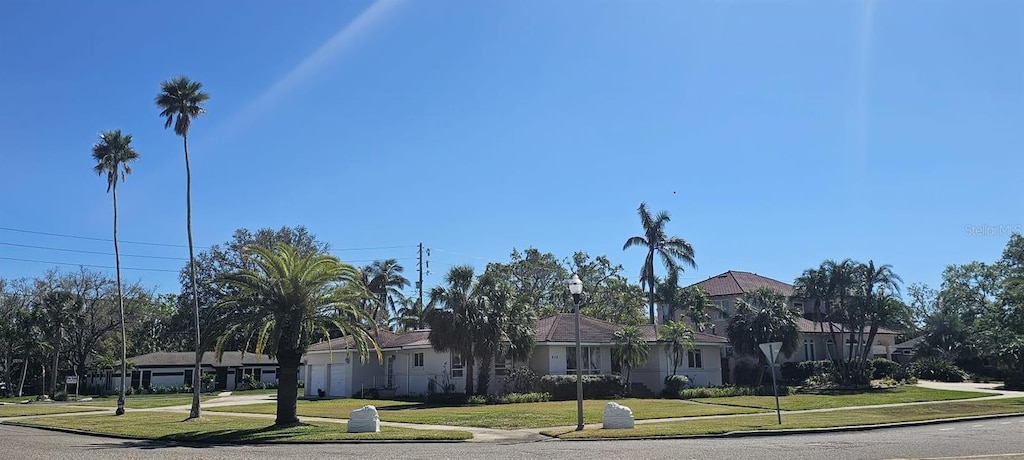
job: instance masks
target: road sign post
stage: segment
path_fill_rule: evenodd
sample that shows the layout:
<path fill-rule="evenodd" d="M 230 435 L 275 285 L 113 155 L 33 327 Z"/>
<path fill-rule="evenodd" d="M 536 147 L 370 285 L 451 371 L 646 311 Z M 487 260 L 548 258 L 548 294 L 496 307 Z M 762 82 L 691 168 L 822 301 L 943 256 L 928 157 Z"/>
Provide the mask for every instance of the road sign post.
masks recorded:
<path fill-rule="evenodd" d="M 781 413 L 777 388 L 775 368 L 775 361 L 777 358 L 782 346 L 782 342 L 759 343 L 759 347 L 762 352 L 769 360 L 769 365 L 771 369 L 773 386 L 773 391 L 775 399 L 778 424 L 782 425 L 781 418 Z"/>
<path fill-rule="evenodd" d="M 79 377 L 76 375 L 68 375 L 65 379 L 65 395 L 67 392 L 67 385 L 71 384 L 75 385 L 75 401 L 77 401 L 79 397 Z"/>

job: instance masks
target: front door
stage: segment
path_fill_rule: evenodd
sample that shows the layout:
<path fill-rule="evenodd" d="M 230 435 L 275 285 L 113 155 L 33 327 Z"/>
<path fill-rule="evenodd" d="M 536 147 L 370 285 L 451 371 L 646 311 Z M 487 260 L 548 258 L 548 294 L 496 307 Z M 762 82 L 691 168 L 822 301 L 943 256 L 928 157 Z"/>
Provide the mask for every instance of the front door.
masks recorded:
<path fill-rule="evenodd" d="M 216 369 L 215 385 L 215 389 L 222 390 L 227 388 L 227 367 L 221 367 Z"/>

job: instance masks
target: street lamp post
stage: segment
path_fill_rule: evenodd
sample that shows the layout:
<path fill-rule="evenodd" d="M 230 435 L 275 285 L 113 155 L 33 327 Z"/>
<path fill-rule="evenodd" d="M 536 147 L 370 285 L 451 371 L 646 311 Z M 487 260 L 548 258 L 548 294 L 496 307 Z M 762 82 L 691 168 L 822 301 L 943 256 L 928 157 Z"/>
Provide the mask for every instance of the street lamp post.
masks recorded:
<path fill-rule="evenodd" d="M 569 284 L 569 290 L 572 295 L 575 307 L 575 341 L 577 389 L 577 431 L 581 431 L 584 429 L 583 408 L 582 360 L 580 329 L 580 309 L 581 297 L 583 290 L 583 284 L 578 275 L 574 273 Z"/>

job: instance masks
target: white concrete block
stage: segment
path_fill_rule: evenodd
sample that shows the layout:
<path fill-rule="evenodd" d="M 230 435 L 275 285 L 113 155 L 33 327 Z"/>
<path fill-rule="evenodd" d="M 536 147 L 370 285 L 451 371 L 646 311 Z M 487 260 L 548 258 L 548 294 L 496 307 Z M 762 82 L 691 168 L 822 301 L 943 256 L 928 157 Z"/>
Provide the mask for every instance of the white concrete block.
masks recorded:
<path fill-rule="evenodd" d="M 351 411 L 347 426 L 347 431 L 353 433 L 380 432 L 380 422 L 378 412 L 374 405 L 366 405 L 359 409 Z"/>
<path fill-rule="evenodd" d="M 633 429 L 635 422 L 631 409 L 615 402 L 609 402 L 605 407 L 603 414 L 603 428 L 608 429 Z"/>

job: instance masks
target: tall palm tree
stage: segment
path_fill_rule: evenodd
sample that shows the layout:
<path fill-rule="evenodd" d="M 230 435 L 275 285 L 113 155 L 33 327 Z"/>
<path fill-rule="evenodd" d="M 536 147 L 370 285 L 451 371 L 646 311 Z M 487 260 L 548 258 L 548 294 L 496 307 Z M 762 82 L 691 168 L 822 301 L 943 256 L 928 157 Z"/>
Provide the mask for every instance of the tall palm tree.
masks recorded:
<path fill-rule="evenodd" d="M 367 287 L 376 297 L 377 301 L 374 306 L 373 319 L 379 325 L 383 319 L 387 319 L 388 313 L 397 313 L 396 305 L 404 296 L 402 290 L 410 285 L 409 280 L 402 275 L 404 268 L 396 259 L 376 260 L 364 270 L 368 279 Z"/>
<path fill-rule="evenodd" d="M 432 348 L 439 352 L 459 353 L 464 369 L 466 395 L 473 394 L 474 344 L 473 333 L 476 325 L 481 323 L 484 315 L 471 300 L 471 290 L 473 286 L 474 272 L 472 266 L 456 266 L 451 268 L 445 278 L 445 286 L 434 287 L 430 292 L 430 304 L 435 310 L 426 318 L 431 330 L 428 336 Z"/>
<path fill-rule="evenodd" d="M 672 375 L 676 375 L 678 367 L 683 361 L 687 351 L 693 349 L 695 345 L 695 340 L 693 332 L 685 322 L 679 321 L 669 321 L 661 328 L 660 335 L 660 340 L 666 342 L 667 351 L 671 352 L 673 367 Z"/>
<path fill-rule="evenodd" d="M 256 353 L 276 357 L 280 366 L 276 426 L 291 426 L 299 423 L 297 416 L 298 374 L 301 359 L 311 344 L 335 331 L 351 338 L 350 345 L 357 350 L 359 358 L 365 362 L 372 348 L 376 353 L 377 362 L 383 361 L 378 345 L 362 325 L 366 319 L 359 302 L 370 294 L 361 281 L 358 268 L 343 263 L 333 256 L 322 254 L 301 254 L 293 246 L 279 244 L 273 249 L 254 246 L 249 248 L 255 268 L 240 270 L 224 276 L 223 281 L 237 292 L 217 304 L 219 308 L 231 309 L 234 324 L 225 330 L 218 341 L 216 351 L 219 358 L 227 339 L 238 334 L 255 340 L 254 349 Z"/>
<path fill-rule="evenodd" d="M 736 313 L 729 321 L 726 332 L 730 342 L 738 353 L 749 356 L 755 356 L 761 365 L 767 365 L 767 361 L 759 350 L 759 343 L 782 342 L 781 355 L 788 357 L 796 350 L 799 333 L 796 313 L 787 306 L 783 295 L 769 287 L 760 287 L 736 302 Z M 763 372 L 763 367 L 758 379 L 759 383 Z"/>
<path fill-rule="evenodd" d="M 902 278 L 893 271 L 891 265 L 887 264 L 876 266 L 872 259 L 868 263 L 859 265 L 861 287 L 864 309 L 863 318 L 867 320 L 868 325 L 862 325 L 858 331 L 860 335 L 862 365 L 866 365 L 867 358 L 870 353 L 871 346 L 880 327 L 898 327 L 904 320 L 908 313 L 905 305 L 892 294 L 899 295 Z M 869 329 L 867 340 L 863 338 L 865 326 Z"/>
<path fill-rule="evenodd" d="M 655 323 L 655 312 L 654 308 L 656 283 L 655 272 L 655 260 L 656 256 L 661 259 L 666 269 L 670 272 L 679 272 L 682 268 L 680 264 L 695 268 L 694 249 L 689 242 L 681 238 L 667 235 L 665 227 L 670 220 L 669 214 L 665 211 L 661 211 L 656 215 L 652 215 L 648 209 L 646 203 L 641 203 L 638 212 L 644 232 L 643 236 L 635 236 L 627 239 L 623 247 L 623 251 L 633 246 L 644 246 L 647 250 L 647 255 L 641 270 L 640 283 L 647 287 L 650 319 L 651 324 Z"/>
<path fill-rule="evenodd" d="M 129 134 L 123 134 L 119 129 L 100 134 L 100 141 L 93 146 L 92 155 L 96 163 L 93 169 L 98 175 L 106 175 L 107 192 L 112 194 L 113 200 L 113 239 L 115 255 L 115 262 L 117 298 L 120 315 L 122 342 L 121 359 L 121 389 L 115 414 L 121 416 L 124 412 L 126 381 L 126 348 L 127 344 L 119 253 L 118 226 L 117 184 L 119 180 L 123 182 L 132 172 L 131 163 L 137 160 L 139 155 L 131 144 L 133 137 Z"/>
<path fill-rule="evenodd" d="M 188 147 L 188 135 L 193 119 L 206 112 L 202 105 L 209 99 L 209 95 L 201 90 L 202 84 L 181 75 L 161 83 L 161 92 L 156 98 L 155 103 L 161 109 L 160 116 L 165 118 L 164 128 L 167 129 L 173 125 L 175 134 L 182 137 L 186 172 L 186 200 L 187 230 L 189 253 L 189 268 L 193 294 L 197 292 L 194 249 L 192 232 L 191 191 L 191 176 Z M 200 418 L 200 368 L 202 356 L 199 314 L 198 296 L 193 295 L 193 301 L 195 326 L 196 356 L 193 374 L 193 400 L 189 418 Z"/>
<path fill-rule="evenodd" d="M 613 356 L 626 371 L 625 387 L 630 388 L 631 370 L 636 367 L 641 366 L 648 361 L 650 349 L 638 326 L 624 326 L 614 333 L 613 343 L 615 344 L 612 350 Z"/>

